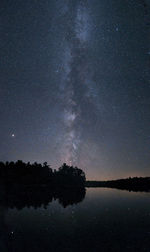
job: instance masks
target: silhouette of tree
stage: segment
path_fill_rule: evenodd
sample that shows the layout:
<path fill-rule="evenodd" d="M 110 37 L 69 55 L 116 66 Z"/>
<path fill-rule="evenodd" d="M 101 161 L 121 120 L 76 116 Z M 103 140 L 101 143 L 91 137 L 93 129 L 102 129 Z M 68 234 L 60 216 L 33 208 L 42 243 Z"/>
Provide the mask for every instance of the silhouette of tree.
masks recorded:
<path fill-rule="evenodd" d="M 83 187 L 85 186 L 85 182 L 86 178 L 85 177 L 85 173 L 80 169 L 76 167 L 70 166 L 68 166 L 65 162 L 59 169 L 57 173 L 56 174 L 58 184 L 66 186 L 72 186 Z"/>

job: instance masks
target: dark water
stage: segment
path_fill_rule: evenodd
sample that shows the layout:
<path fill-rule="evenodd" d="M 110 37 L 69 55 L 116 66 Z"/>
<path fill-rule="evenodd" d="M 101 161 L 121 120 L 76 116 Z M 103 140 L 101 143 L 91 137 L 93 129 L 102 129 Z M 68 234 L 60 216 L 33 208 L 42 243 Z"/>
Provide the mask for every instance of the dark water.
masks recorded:
<path fill-rule="evenodd" d="M 25 207 L 20 210 L 16 208 L 12 209 L 0 206 L 0 252 L 34 252 L 65 251 L 87 251 L 92 252 L 99 251 L 150 251 L 150 194 L 141 192 L 131 192 L 114 189 L 94 188 L 87 189 L 85 198 L 77 204 L 69 205 L 65 208 L 56 200 L 54 200 L 48 204 L 47 208 L 41 207 L 35 209 L 34 207 Z"/>

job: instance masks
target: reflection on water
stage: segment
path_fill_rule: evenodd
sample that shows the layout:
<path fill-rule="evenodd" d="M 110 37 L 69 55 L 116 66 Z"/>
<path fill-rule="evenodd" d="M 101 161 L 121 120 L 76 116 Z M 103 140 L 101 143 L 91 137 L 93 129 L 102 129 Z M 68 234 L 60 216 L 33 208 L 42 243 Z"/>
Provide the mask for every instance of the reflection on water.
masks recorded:
<path fill-rule="evenodd" d="M 0 251 L 13 252 L 28 252 L 67 251 L 65 252 L 86 251 L 92 252 L 99 251 L 145 251 L 150 252 L 150 193 L 140 193 L 103 188 L 89 188 L 86 192 L 86 196 L 84 200 L 78 204 L 74 204 L 68 205 L 65 209 L 59 202 L 63 199 L 58 198 L 50 202 L 45 210 L 44 205 L 36 209 L 32 207 L 25 207 L 20 210 L 13 208 L 0 207 Z"/>
<path fill-rule="evenodd" d="M 76 204 L 80 202 L 84 199 L 86 191 L 85 188 L 79 188 L 69 189 L 65 188 L 57 189 L 53 189 L 45 186 L 41 187 L 37 186 L 27 187 L 20 187 L 17 186 L 13 188 L 6 187 L 8 188 L 2 191 L 4 191 L 3 196 L 0 201 L 0 205 L 2 205 L 9 208 L 13 208 L 15 207 L 19 210 L 20 210 L 25 207 L 32 207 L 36 208 L 41 207 L 47 208 L 47 207 L 51 201 L 59 199 L 58 200 L 58 201 L 64 208 L 70 205 Z"/>

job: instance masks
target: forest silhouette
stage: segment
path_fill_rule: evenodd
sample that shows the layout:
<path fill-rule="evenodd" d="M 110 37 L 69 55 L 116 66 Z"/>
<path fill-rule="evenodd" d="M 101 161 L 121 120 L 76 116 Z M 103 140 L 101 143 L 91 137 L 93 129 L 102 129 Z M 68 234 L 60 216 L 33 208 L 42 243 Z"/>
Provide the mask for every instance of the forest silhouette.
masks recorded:
<path fill-rule="evenodd" d="M 68 166 L 65 162 L 58 170 L 52 169 L 52 168 L 48 166 L 47 162 L 46 162 L 42 164 L 36 163 L 36 162 L 32 164 L 28 163 L 24 163 L 23 161 L 19 160 L 16 162 L 5 162 L 7 163 L 0 162 L 0 182 L 9 185 L 41 185 L 45 185 L 53 187 L 84 187 L 86 179 L 85 174 L 81 169 L 77 168 L 78 167 Z"/>
<path fill-rule="evenodd" d="M 132 177 L 134 178 L 129 177 L 129 178 L 115 180 L 105 181 L 86 181 L 86 187 L 101 187 L 114 188 L 122 190 L 134 191 L 136 192 L 141 191 L 146 192 L 150 192 L 150 177 Z"/>
<path fill-rule="evenodd" d="M 112 188 L 123 189 L 131 191 L 150 191 L 150 177 L 136 177 L 123 179 L 104 181 L 87 181 L 85 174 L 83 170 L 76 167 L 70 166 L 65 163 L 57 170 L 50 167 L 46 162 L 42 164 L 35 162 L 32 165 L 30 162 L 26 163 L 20 160 L 16 162 L 0 162 L 0 185 L 5 185 L 5 188 L 13 188 L 17 186 L 24 187 L 40 187 L 40 191 L 43 186 L 50 188 L 54 190 L 63 189 L 63 188 L 71 190 L 88 187 L 108 187 Z"/>

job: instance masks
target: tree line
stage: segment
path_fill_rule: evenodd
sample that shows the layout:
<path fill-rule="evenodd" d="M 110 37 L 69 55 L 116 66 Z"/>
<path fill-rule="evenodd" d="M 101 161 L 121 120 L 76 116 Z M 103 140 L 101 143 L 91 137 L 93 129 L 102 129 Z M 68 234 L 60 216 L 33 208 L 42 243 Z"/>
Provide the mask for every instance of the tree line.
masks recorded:
<path fill-rule="evenodd" d="M 119 189 L 131 191 L 142 191 L 149 192 L 150 190 L 150 177 L 128 177 L 130 178 L 114 180 L 104 181 L 86 181 L 86 187 L 106 187 Z"/>
<path fill-rule="evenodd" d="M 18 162 L 0 162 L 0 182 L 11 186 L 12 185 L 47 185 L 53 187 L 63 187 L 67 186 L 74 187 L 84 187 L 86 179 L 85 174 L 82 169 L 81 171 L 78 167 L 68 166 L 65 162 L 58 170 L 50 168 L 46 161 L 44 164 L 40 164 L 36 162 L 32 164 L 30 162 L 26 163 L 20 160 L 16 161 Z"/>

